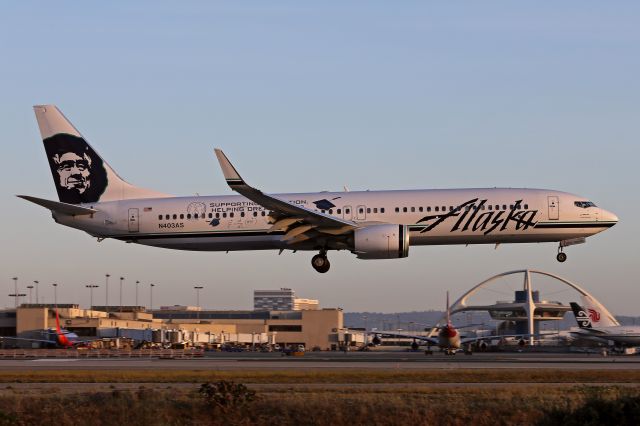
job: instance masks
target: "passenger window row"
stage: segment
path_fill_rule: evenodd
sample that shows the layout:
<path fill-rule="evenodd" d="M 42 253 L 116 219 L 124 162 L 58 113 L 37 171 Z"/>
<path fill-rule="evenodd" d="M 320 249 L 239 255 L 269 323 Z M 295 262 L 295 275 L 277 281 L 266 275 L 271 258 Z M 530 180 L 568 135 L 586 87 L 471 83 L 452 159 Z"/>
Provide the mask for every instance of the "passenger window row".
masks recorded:
<path fill-rule="evenodd" d="M 222 213 L 216 213 L 201 214 L 196 213 L 192 215 L 193 214 L 174 214 L 158 215 L 158 220 L 170 220 L 185 219 L 206 219 L 208 216 L 208 219 L 219 218 L 233 218 L 235 215 L 233 211 L 228 213 L 224 212 Z M 259 212 L 255 211 L 251 213 L 254 218 L 260 216 L 264 217 L 269 213 L 264 211 Z M 245 212 L 240 212 L 238 217 L 246 217 Z"/>
<path fill-rule="evenodd" d="M 366 212 L 369 214 L 372 213 L 376 214 L 379 213 L 385 213 L 385 208 L 383 207 L 381 208 L 366 208 Z M 333 215 L 335 210 L 335 214 L 340 215 L 342 214 L 342 210 L 343 209 L 340 208 L 336 209 L 320 210 L 323 214 L 327 213 L 331 215 Z M 358 207 L 358 212 L 359 214 L 363 214 L 365 210 L 365 208 L 363 207 Z M 349 208 L 345 208 L 343 212 L 347 215 L 351 213 L 351 209 Z"/>
<path fill-rule="evenodd" d="M 173 214 L 159 215 L 157 220 L 169 220 L 186 219 L 205 219 L 208 217 L 209 219 L 218 218 L 234 218 L 234 212 L 224 213 L 208 213 L 208 215 L 195 213 L 196 214 Z M 395 207 L 395 213 L 433 212 L 442 212 L 458 210 L 458 207 L 448 206 L 432 206 L 421 207 Z M 496 211 L 514 209 L 513 205 L 500 204 L 490 205 L 485 204 L 480 207 L 476 206 L 466 206 L 465 210 L 469 211 L 470 209 Z M 343 208 L 320 210 L 323 214 L 327 213 L 331 215 L 336 214 L 341 216 Z M 385 207 L 375 208 L 366 208 L 366 213 L 369 214 L 385 213 Z M 252 217 L 265 216 L 270 213 L 263 210 L 259 212 L 256 211 L 252 212 Z M 516 204 L 515 208 L 520 210 L 523 206 L 526 211 L 529 207 L 528 204 Z M 358 214 L 364 214 L 365 207 L 358 207 Z M 348 215 L 352 212 L 350 208 L 345 208 L 344 213 Z M 240 212 L 239 217 L 245 217 L 245 212 Z"/>
<path fill-rule="evenodd" d="M 395 207 L 395 212 L 398 213 L 402 212 L 404 213 L 413 212 L 443 212 L 450 211 L 459 210 L 459 207 L 449 206 L 437 206 L 433 207 L 429 206 L 425 208 L 423 207 Z M 485 210 L 494 211 L 513 209 L 515 205 L 507 205 L 505 204 L 501 205 L 497 204 L 493 205 L 486 205 L 486 204 L 479 207 L 477 206 L 465 206 L 465 210 L 468 211 L 473 209 L 480 210 Z M 522 206 L 519 202 L 515 207 L 517 209 L 521 209 Z M 525 210 L 529 208 L 528 204 L 524 204 L 524 208 Z"/>

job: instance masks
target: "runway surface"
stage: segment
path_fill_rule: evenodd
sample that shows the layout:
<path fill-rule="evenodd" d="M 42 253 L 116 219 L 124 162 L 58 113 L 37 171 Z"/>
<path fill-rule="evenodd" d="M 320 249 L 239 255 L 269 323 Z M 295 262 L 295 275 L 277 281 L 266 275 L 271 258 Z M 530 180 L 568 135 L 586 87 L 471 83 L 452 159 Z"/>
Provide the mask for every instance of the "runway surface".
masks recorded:
<path fill-rule="evenodd" d="M 16 359 L 0 359 L 0 370 L 22 371 L 35 370 L 222 370 L 316 370 L 335 369 L 410 370 L 471 369 L 548 369 L 571 370 L 640 370 L 640 356 L 615 356 L 603 357 L 599 355 L 573 354 L 517 353 L 478 353 L 468 356 L 463 355 L 449 356 L 439 354 L 429 355 L 419 352 L 396 352 L 342 353 L 310 352 L 301 357 L 285 357 L 280 354 L 232 353 L 211 353 L 203 358 L 195 359 L 116 359 L 111 358 L 99 359 Z"/>

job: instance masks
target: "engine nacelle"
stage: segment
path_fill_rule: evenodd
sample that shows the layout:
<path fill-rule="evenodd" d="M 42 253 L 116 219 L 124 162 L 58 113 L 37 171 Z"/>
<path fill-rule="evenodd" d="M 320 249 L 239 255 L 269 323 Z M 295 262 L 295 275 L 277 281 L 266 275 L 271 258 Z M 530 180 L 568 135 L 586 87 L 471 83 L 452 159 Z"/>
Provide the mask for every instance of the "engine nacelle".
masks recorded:
<path fill-rule="evenodd" d="M 354 253 L 361 259 L 383 259 L 404 258 L 408 256 L 409 248 L 409 232 L 408 227 L 404 225 L 386 224 L 374 224 L 361 228 L 357 228 L 354 232 Z"/>

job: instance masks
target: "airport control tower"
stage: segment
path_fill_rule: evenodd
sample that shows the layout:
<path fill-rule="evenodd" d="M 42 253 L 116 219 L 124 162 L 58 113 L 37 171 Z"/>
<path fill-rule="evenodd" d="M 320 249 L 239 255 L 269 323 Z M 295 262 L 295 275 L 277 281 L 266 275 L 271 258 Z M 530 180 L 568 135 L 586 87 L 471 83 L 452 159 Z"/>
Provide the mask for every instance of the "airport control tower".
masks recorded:
<path fill-rule="evenodd" d="M 463 309 L 456 308 L 452 313 L 463 311 L 487 311 L 493 320 L 504 321 L 499 332 L 501 334 L 512 334 L 527 335 L 529 328 L 527 309 L 527 290 L 516 290 L 513 301 L 498 301 L 494 304 L 490 305 L 471 305 L 467 306 Z M 572 309 L 568 306 L 556 301 L 540 301 L 539 295 L 539 291 L 535 290 L 531 292 L 533 302 L 535 306 L 533 318 L 533 334 L 540 334 L 540 321 L 558 321 L 562 320 L 566 312 Z"/>

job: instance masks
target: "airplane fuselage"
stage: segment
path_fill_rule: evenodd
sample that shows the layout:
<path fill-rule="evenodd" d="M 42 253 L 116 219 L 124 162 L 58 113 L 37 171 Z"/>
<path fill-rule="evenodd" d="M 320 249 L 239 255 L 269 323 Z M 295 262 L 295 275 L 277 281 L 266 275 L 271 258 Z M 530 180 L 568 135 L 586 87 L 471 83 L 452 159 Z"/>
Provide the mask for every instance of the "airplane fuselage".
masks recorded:
<path fill-rule="evenodd" d="M 582 339 L 600 343 L 614 342 L 614 344 L 624 346 L 640 346 L 640 327 L 634 326 L 613 326 L 611 327 L 594 328 L 588 329 L 582 328 L 570 332 L 571 336 L 578 339 Z"/>
<path fill-rule="evenodd" d="M 469 244 L 524 243 L 531 242 L 554 242 L 591 236 L 613 226 L 618 219 L 612 214 L 595 206 L 581 207 L 586 198 L 560 191 L 533 189 L 461 189 L 332 192 L 277 194 L 273 196 L 290 203 L 353 222 L 361 226 L 379 223 L 407 225 L 410 245 Z M 57 222 L 86 232 L 100 238 L 111 238 L 158 247 L 186 250 L 217 251 L 279 249 L 316 249 L 316 243 L 301 243 L 292 245 L 283 239 L 284 232 L 273 231 L 268 209 L 244 197 L 232 195 L 133 199 L 85 204 L 81 205 L 99 210 L 95 214 L 74 216 L 53 214 Z M 349 249 L 348 245 L 338 245 L 329 249 Z"/>

